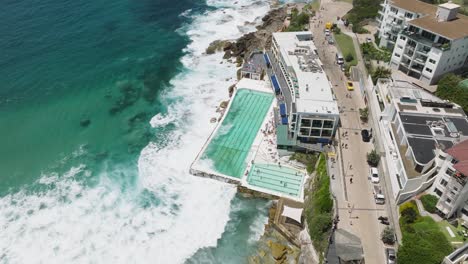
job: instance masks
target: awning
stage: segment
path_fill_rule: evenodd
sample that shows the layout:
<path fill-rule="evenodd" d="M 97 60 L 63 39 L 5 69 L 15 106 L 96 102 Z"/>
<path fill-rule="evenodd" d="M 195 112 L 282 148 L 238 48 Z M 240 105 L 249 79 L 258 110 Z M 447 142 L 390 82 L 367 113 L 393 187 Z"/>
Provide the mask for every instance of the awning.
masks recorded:
<path fill-rule="evenodd" d="M 282 124 L 284 125 L 288 124 L 288 118 L 286 117 L 282 117 L 281 120 L 282 120 Z"/>
<path fill-rule="evenodd" d="M 283 103 L 279 105 L 280 113 L 281 116 L 286 116 L 286 108 L 284 103 Z"/>
<path fill-rule="evenodd" d="M 270 63 L 270 61 L 267 55 L 268 54 L 263 54 L 264 59 L 267 65 L 271 64 Z"/>
<path fill-rule="evenodd" d="M 303 209 L 301 208 L 294 208 L 286 206 L 284 206 L 283 209 L 282 216 L 284 216 L 292 219 L 298 222 L 299 223 L 301 223 L 301 218 Z"/>
<path fill-rule="evenodd" d="M 272 75 L 271 78 L 272 86 L 273 84 L 276 93 L 279 93 L 280 91 L 280 87 L 278 83 L 277 79 L 275 75 Z"/>

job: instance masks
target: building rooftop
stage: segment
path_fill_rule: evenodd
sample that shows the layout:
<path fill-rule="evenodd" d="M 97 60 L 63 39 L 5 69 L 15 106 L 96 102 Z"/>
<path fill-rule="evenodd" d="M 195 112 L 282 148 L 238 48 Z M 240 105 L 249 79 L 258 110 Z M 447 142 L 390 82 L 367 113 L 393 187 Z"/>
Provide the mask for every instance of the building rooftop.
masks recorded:
<path fill-rule="evenodd" d="M 391 85 L 385 86 L 387 94 L 392 98 L 392 102 L 397 110 L 409 145 L 417 162 L 421 164 L 426 164 L 435 157 L 434 151 L 436 148 L 444 150 L 450 148 L 458 142 L 468 138 L 468 119 L 464 113 L 458 105 L 442 100 L 414 85 L 410 83 L 401 81 L 394 81 Z"/>
<path fill-rule="evenodd" d="M 458 144 L 457 144 L 446 151 L 446 152 L 457 160 L 458 160 L 458 164 L 457 162 L 453 167 L 458 171 L 465 175 L 468 175 L 468 140 L 466 140 L 462 142 Z"/>
<path fill-rule="evenodd" d="M 398 7 L 415 13 L 424 14 L 434 13 L 437 11 L 437 7 L 431 4 L 416 0 L 391 0 L 391 4 Z"/>
<path fill-rule="evenodd" d="M 315 44 L 312 40 L 312 34 L 309 32 L 281 32 L 277 33 L 272 33 L 279 47 L 280 52 L 284 60 L 286 70 L 290 75 L 294 72 L 296 76 L 291 76 L 296 83 L 294 84 L 294 93 L 293 100 L 297 112 L 320 113 L 339 114 L 338 107 L 332 91 L 332 86 L 323 70 L 321 62 L 318 57 Z"/>
<path fill-rule="evenodd" d="M 462 38 L 468 36 L 468 17 L 467 17 L 458 13 L 456 19 L 448 21 L 438 21 L 435 12 L 427 15 L 420 18 L 415 19 L 408 22 L 410 24 L 427 30 L 437 34 L 453 40 Z"/>

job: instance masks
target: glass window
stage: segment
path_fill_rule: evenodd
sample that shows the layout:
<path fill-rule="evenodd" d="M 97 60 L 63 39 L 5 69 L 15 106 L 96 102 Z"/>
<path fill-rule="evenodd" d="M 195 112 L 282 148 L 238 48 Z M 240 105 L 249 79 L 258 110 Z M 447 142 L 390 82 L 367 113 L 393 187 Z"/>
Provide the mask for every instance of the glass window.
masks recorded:
<path fill-rule="evenodd" d="M 312 125 L 312 127 L 320 127 L 321 129 L 322 125 L 322 120 L 313 120 Z"/>
<path fill-rule="evenodd" d="M 334 122 L 330 120 L 325 120 L 323 126 L 325 128 L 333 128 L 333 124 Z"/>
<path fill-rule="evenodd" d="M 432 69 L 426 67 L 425 70 L 428 72 L 432 73 Z"/>
<path fill-rule="evenodd" d="M 401 55 L 397 53 L 395 53 L 396 58 L 397 57 L 401 57 Z"/>
<path fill-rule="evenodd" d="M 451 203 L 451 199 L 449 198 L 447 198 L 446 201 L 449 205 Z"/>
<path fill-rule="evenodd" d="M 437 63 L 436 62 L 435 60 L 431 59 L 429 59 L 429 62 L 433 64 Z"/>
<path fill-rule="evenodd" d="M 410 20 L 413 16 L 413 14 L 408 12 L 406 12 L 405 15 L 406 18 L 410 18 Z"/>
<path fill-rule="evenodd" d="M 307 128 L 301 128 L 299 133 L 301 134 L 299 135 L 309 136 L 309 129 Z"/>
<path fill-rule="evenodd" d="M 400 39 L 405 40 L 406 40 L 406 37 L 402 36 L 400 36 Z"/>
<path fill-rule="evenodd" d="M 442 186 L 446 186 L 448 182 L 446 180 L 442 179 L 440 182 L 440 183 Z"/>
<path fill-rule="evenodd" d="M 301 119 L 301 126 L 306 127 L 310 127 L 311 125 L 311 120 L 309 119 Z"/>
<path fill-rule="evenodd" d="M 319 137 L 320 135 L 320 129 L 312 129 L 311 132 L 311 136 L 314 136 Z"/>
<path fill-rule="evenodd" d="M 331 130 L 326 129 L 322 130 L 322 137 L 330 137 L 332 134 L 332 130 Z"/>
<path fill-rule="evenodd" d="M 438 190 L 440 189 L 435 188 L 434 191 L 439 197 L 442 195 L 442 191 Z"/>

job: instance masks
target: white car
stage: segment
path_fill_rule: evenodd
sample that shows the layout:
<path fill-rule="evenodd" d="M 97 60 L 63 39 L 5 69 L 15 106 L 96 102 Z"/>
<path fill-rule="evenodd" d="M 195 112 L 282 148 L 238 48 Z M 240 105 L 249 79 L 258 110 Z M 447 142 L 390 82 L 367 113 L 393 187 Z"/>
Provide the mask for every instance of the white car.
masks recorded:
<path fill-rule="evenodd" d="M 375 167 L 371 167 L 370 170 L 370 174 L 371 182 L 374 183 L 379 183 L 380 179 L 379 181 L 378 169 Z"/>
<path fill-rule="evenodd" d="M 326 29 L 325 31 L 325 35 L 328 36 L 330 35 L 330 30 Z"/>

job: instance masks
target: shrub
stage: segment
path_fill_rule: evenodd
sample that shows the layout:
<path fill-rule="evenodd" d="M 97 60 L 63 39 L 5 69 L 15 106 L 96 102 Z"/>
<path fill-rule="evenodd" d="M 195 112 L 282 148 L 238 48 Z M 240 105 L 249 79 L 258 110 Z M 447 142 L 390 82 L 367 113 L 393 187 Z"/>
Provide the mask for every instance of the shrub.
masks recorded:
<path fill-rule="evenodd" d="M 449 73 L 444 76 L 439 82 L 437 87 L 436 94 L 438 97 L 452 101 L 458 104 L 466 111 L 468 111 L 468 89 L 464 88 L 459 84 L 463 79 L 453 73 Z"/>
<path fill-rule="evenodd" d="M 345 58 L 346 62 L 351 62 L 354 58 L 352 54 L 348 53 Z"/>
<path fill-rule="evenodd" d="M 423 195 L 420 199 L 426 211 L 430 212 L 431 213 L 435 213 L 436 211 L 436 205 L 439 199 L 437 196 L 426 194 L 427 195 Z"/>
<path fill-rule="evenodd" d="M 341 29 L 340 28 L 336 26 L 335 28 L 334 26 L 334 33 L 337 34 L 341 34 Z"/>
<path fill-rule="evenodd" d="M 366 108 L 359 108 L 360 118 L 363 122 L 367 122 L 368 120 L 369 113 L 368 111 L 368 107 L 364 107 Z"/>
<path fill-rule="evenodd" d="M 382 230 L 381 237 L 382 241 L 386 244 L 394 244 L 395 242 L 395 233 L 393 228 L 387 226 L 383 231 Z"/>
<path fill-rule="evenodd" d="M 377 167 L 379 163 L 380 159 L 380 156 L 375 149 L 368 153 L 367 154 L 367 161 L 370 166 Z"/>
<path fill-rule="evenodd" d="M 401 217 L 402 221 L 406 224 L 410 224 L 415 222 L 418 217 L 418 212 L 412 207 L 407 207 L 401 211 Z"/>
<path fill-rule="evenodd" d="M 372 70 L 371 76 L 374 83 L 374 84 L 378 82 L 376 81 L 381 78 L 389 78 L 391 75 L 391 70 L 387 68 L 382 66 L 378 66 L 373 72 Z"/>

